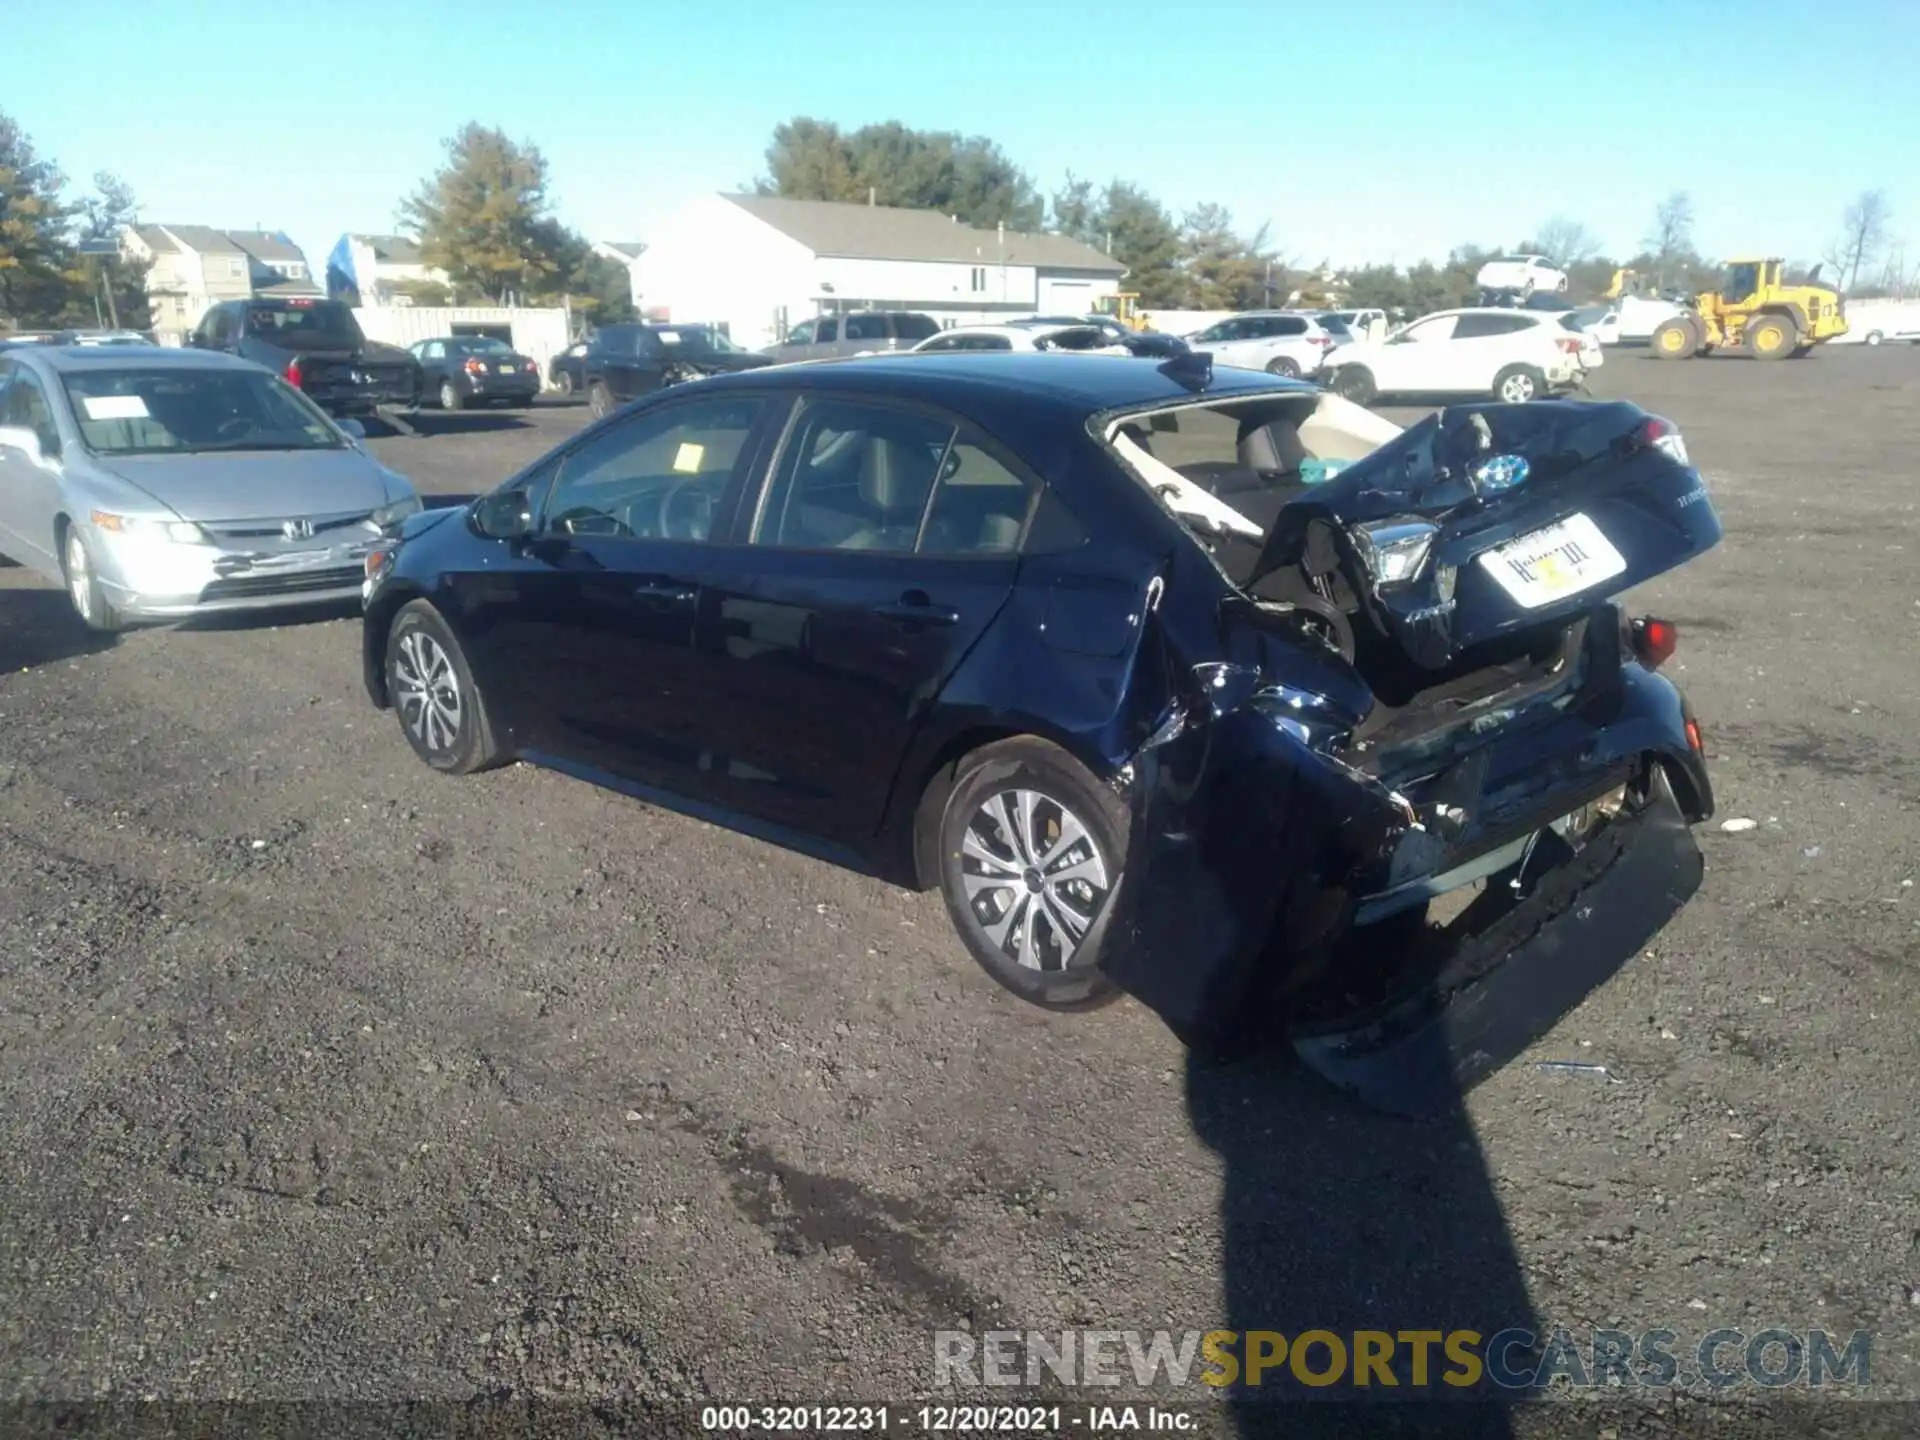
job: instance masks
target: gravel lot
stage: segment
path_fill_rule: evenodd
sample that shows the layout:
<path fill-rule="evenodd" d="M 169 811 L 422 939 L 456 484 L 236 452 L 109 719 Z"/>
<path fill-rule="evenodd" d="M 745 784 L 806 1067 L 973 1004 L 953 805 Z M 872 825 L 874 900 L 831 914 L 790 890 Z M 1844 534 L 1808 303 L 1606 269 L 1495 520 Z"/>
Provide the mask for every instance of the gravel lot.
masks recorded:
<path fill-rule="evenodd" d="M 302 1397 L 905 1398 L 928 1390 L 935 1329 L 1673 1328 L 1687 1344 L 1711 1328 L 1874 1331 L 1874 1390 L 1920 1399 L 1920 892 L 1920 580 L 1914 458 L 1920 451 L 1920 348 L 1828 350 L 1802 363 L 1659 362 L 1615 350 L 1595 387 L 1676 419 L 1723 512 L 1725 545 L 1641 597 L 1681 626 L 1677 672 L 1702 717 L 1719 794 L 1704 891 L 1639 960 L 1442 1123 L 1366 1115 L 1278 1062 L 1194 1065 L 1154 1018 L 1131 1002 L 1088 1017 L 1047 1017 L 997 990 L 950 936 L 940 904 L 523 766 L 458 782 L 430 774 L 362 694 L 354 617 L 141 632 L 89 646 L 55 593 L 11 567 L 0 583 L 0 1397 Z M 482 490 L 583 422 L 582 408 L 544 406 L 528 415 L 427 416 L 430 433 L 374 443 L 429 492 Z M 1607 1064 L 1619 1083 L 1535 1069 L 1546 1058 Z"/>

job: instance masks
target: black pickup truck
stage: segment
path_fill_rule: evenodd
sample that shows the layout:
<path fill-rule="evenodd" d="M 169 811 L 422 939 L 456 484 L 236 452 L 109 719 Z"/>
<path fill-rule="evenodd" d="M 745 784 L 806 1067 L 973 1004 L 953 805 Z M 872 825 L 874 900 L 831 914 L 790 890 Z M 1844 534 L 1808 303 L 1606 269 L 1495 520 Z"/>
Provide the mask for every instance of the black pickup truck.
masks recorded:
<path fill-rule="evenodd" d="M 421 367 L 405 350 L 367 340 L 349 307 L 341 301 L 299 298 L 255 299 L 220 302 L 209 309 L 187 342 L 193 347 L 230 353 L 271 368 L 334 416 L 367 415 L 380 408 L 413 409 L 420 403 Z"/>

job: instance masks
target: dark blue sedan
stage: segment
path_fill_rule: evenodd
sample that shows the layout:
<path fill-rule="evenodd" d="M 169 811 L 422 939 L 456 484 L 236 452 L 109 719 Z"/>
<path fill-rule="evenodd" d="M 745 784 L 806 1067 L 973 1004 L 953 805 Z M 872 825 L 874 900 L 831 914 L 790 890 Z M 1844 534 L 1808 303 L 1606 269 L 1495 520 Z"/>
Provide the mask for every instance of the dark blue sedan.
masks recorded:
<path fill-rule="evenodd" d="M 1036 1005 L 1073 1010 L 1131 991 L 1192 1044 L 1231 1045 L 1282 1034 L 1319 1071 L 1387 1107 L 1439 1103 L 1530 1041 L 1646 942 L 1696 889 L 1702 865 L 1688 828 L 1713 810 L 1697 725 L 1678 689 L 1657 671 L 1677 640 L 1669 623 L 1628 619 L 1611 597 L 1717 543 L 1720 525 L 1677 431 L 1630 405 L 1563 402 L 1455 407 L 1404 431 L 1314 386 L 1172 357 L 926 355 L 771 368 L 673 388 L 603 419 L 469 507 L 419 515 L 367 565 L 365 683 L 427 765 L 456 774 L 520 758 L 921 888 L 940 888 L 960 938 L 993 978 Z M 1482 895 L 1446 927 L 1432 902 L 1478 887 Z"/>

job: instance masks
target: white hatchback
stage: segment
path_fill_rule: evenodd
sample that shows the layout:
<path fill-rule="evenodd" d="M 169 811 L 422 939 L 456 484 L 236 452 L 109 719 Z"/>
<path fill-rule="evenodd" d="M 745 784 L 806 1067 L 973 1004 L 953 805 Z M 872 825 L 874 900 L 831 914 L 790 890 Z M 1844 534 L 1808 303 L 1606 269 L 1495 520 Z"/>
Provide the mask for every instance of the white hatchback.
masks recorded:
<path fill-rule="evenodd" d="M 1604 363 L 1600 345 L 1592 335 L 1562 327 L 1563 312 L 1500 308 L 1474 308 L 1439 312 L 1419 319 L 1379 343 L 1365 342 L 1339 348 L 1330 366 L 1326 384 L 1338 394 L 1364 405 L 1383 395 L 1487 395 L 1509 403 L 1527 402 L 1581 386 L 1587 373 Z"/>

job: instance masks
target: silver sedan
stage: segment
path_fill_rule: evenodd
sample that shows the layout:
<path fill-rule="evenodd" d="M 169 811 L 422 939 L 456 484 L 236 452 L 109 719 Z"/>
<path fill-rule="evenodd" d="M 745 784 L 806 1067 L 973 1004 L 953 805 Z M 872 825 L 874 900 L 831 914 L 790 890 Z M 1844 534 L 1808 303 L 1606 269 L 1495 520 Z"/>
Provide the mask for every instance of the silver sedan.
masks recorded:
<path fill-rule="evenodd" d="M 0 553 L 64 586 L 79 617 L 94 630 L 111 632 L 133 621 L 358 598 L 368 553 L 385 530 L 422 506 L 411 484 L 367 454 L 355 422 L 335 422 L 291 386 L 261 366 L 218 353 L 161 348 L 42 346 L 0 354 Z"/>

